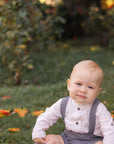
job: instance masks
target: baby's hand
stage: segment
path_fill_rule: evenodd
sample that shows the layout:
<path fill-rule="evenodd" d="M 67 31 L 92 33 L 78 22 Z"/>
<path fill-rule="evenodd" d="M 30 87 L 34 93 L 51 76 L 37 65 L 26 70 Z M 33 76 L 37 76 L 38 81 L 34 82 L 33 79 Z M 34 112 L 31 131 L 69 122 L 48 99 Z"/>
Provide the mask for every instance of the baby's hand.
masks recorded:
<path fill-rule="evenodd" d="M 36 138 L 33 140 L 34 142 L 39 144 L 43 144 L 47 143 L 48 139 L 44 137 L 45 138 Z"/>

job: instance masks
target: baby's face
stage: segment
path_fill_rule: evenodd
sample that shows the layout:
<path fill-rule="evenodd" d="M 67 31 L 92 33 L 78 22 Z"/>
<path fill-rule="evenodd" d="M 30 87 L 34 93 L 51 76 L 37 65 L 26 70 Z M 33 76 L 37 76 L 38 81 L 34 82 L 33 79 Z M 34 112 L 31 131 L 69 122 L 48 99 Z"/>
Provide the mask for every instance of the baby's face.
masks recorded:
<path fill-rule="evenodd" d="M 91 71 L 82 67 L 83 68 L 78 68 L 72 72 L 71 77 L 71 78 L 67 80 L 67 84 L 70 97 L 73 99 L 74 99 L 75 102 L 79 103 L 88 104 L 93 102 L 99 94 L 101 90 L 99 83 L 99 79 L 98 74 L 96 71 Z"/>

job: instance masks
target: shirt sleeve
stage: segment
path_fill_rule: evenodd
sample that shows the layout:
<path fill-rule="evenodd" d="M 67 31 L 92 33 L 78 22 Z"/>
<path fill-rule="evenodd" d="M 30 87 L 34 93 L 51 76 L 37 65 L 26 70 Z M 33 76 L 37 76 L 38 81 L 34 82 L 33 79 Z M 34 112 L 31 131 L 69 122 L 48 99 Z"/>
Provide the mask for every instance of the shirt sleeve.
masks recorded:
<path fill-rule="evenodd" d="M 101 103 L 98 107 L 97 110 L 97 114 L 96 114 L 98 121 L 100 125 L 100 128 L 104 138 L 103 139 L 103 144 L 110 144 L 114 143 L 114 123 L 113 118 L 112 118 L 110 113 L 104 105 L 104 104 Z"/>
<path fill-rule="evenodd" d="M 46 135 L 45 130 L 46 130 L 55 123 L 56 123 L 56 122 L 61 116 L 60 108 L 61 102 L 62 99 L 60 99 L 50 107 L 46 108 L 46 111 L 39 116 L 36 121 L 36 123 L 33 129 L 32 135 L 32 139 L 40 137 L 45 137 Z"/>

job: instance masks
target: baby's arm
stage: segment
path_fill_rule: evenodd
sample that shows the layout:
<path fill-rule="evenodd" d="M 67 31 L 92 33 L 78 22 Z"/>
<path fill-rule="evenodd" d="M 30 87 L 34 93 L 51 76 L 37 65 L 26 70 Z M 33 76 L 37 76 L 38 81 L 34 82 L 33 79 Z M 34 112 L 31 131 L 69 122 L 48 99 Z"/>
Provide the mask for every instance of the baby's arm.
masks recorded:
<path fill-rule="evenodd" d="M 48 142 L 48 139 L 44 137 L 42 138 L 37 138 L 33 139 L 34 142 L 40 144 L 44 144 Z"/>
<path fill-rule="evenodd" d="M 47 108 L 45 112 L 40 115 L 37 119 L 36 123 L 33 129 L 32 136 L 33 141 L 35 138 L 43 138 L 41 137 L 45 138 L 46 136 L 45 130 L 46 130 L 55 123 L 57 122 L 55 121 L 57 121 L 59 117 L 61 117 L 60 107 L 61 103 L 61 99 L 59 100 L 49 108 Z"/>
<path fill-rule="evenodd" d="M 97 110 L 98 114 L 98 116 L 97 116 L 100 126 L 104 139 L 103 137 L 103 144 L 112 144 L 114 141 L 114 122 L 112 117 L 111 116 L 111 115 L 107 109 L 103 104 L 100 104 L 99 107 L 101 105 L 101 108 L 98 108 L 98 112 Z"/>

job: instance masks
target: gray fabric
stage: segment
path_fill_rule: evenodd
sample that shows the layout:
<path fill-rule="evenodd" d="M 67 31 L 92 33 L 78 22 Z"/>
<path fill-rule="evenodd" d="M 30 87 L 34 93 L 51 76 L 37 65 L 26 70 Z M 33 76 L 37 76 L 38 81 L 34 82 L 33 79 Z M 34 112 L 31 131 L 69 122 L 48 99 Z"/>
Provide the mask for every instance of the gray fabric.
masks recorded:
<path fill-rule="evenodd" d="M 61 111 L 62 118 L 64 121 L 65 115 L 65 114 L 67 103 L 69 99 L 69 97 L 64 97 L 62 100 L 61 105 L 61 109 L 60 107 Z"/>
<path fill-rule="evenodd" d="M 101 137 L 99 137 L 92 134 L 87 133 L 79 134 L 81 133 L 76 133 L 72 131 L 65 130 L 61 135 L 65 144 L 93 144 L 98 141 L 104 139 Z"/>
<path fill-rule="evenodd" d="M 65 130 L 61 135 L 63 139 L 64 143 L 65 144 L 93 144 L 98 141 L 104 139 L 101 137 L 96 136 L 93 134 L 94 132 L 96 120 L 96 110 L 99 103 L 100 103 L 99 100 L 96 99 L 93 103 L 92 106 L 90 113 L 89 120 L 89 131 L 88 133 L 84 133 L 82 134 L 71 131 Z M 64 97 L 61 103 L 61 114 L 64 121 L 65 115 L 65 113 L 67 104 L 69 97 L 65 97 L 65 99 Z"/>
<path fill-rule="evenodd" d="M 96 113 L 97 107 L 100 103 L 101 102 L 97 99 L 93 102 L 92 106 L 89 117 L 89 133 L 91 134 L 95 133 L 94 132 L 96 121 Z"/>

